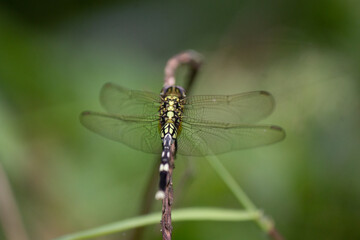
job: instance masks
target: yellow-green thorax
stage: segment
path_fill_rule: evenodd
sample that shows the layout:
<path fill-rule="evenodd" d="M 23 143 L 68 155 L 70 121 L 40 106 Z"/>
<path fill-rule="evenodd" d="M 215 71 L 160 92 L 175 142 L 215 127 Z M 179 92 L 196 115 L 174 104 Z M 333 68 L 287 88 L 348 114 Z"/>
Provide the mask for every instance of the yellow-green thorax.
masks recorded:
<path fill-rule="evenodd" d="M 164 88 L 161 93 L 161 105 L 159 110 L 160 114 L 160 128 L 161 138 L 163 139 L 166 134 L 171 134 L 172 139 L 176 139 L 180 129 L 181 125 L 183 111 L 184 107 L 185 97 L 186 97 L 184 89 L 180 87 L 176 86 L 171 86 L 173 87 Z"/>

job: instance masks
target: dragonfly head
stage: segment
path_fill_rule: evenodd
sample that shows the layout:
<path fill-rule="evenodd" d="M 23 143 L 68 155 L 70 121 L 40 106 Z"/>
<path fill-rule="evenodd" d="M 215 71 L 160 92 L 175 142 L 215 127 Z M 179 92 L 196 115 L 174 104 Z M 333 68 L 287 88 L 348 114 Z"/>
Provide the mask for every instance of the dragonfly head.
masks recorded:
<path fill-rule="evenodd" d="M 186 97 L 186 93 L 185 89 L 179 86 L 172 86 L 168 87 L 164 87 L 160 93 L 161 97 L 172 96 L 178 97 L 180 99 L 184 99 Z"/>

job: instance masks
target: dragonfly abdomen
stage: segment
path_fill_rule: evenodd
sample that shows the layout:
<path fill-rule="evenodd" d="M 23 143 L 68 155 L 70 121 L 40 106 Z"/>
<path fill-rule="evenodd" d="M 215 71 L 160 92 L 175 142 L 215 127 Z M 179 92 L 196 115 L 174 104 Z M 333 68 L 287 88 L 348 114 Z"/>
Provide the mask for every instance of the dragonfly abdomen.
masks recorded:
<path fill-rule="evenodd" d="M 163 148 L 161 159 L 161 163 L 159 169 L 160 173 L 159 190 L 156 194 L 155 199 L 163 199 L 165 196 L 165 190 L 167 182 L 167 177 L 170 166 L 169 165 L 171 154 L 171 145 L 175 143 L 175 152 L 176 150 L 176 141 L 178 133 L 178 130 L 181 124 L 183 109 L 183 100 L 185 96 L 185 91 L 177 87 L 170 87 L 163 91 L 162 102 L 159 110 L 160 116 L 160 122 L 161 130 L 160 130 Z"/>
<path fill-rule="evenodd" d="M 167 182 L 167 177 L 170 166 L 169 165 L 171 154 L 171 145 L 174 143 L 175 139 L 173 139 L 170 133 L 168 133 L 164 136 L 163 141 L 163 150 L 161 156 L 161 161 L 159 169 L 160 174 L 159 189 L 155 196 L 156 199 L 163 199 L 165 196 L 165 190 Z"/>
<path fill-rule="evenodd" d="M 167 177 L 169 169 L 169 165 L 171 154 L 171 145 L 174 143 L 176 144 L 177 128 L 173 122 L 167 121 L 163 126 L 161 129 L 161 134 L 163 149 L 161 156 L 161 163 L 159 168 L 160 176 L 159 186 L 159 190 L 156 194 L 156 199 L 163 199 L 165 196 L 165 190 L 167 182 Z"/>

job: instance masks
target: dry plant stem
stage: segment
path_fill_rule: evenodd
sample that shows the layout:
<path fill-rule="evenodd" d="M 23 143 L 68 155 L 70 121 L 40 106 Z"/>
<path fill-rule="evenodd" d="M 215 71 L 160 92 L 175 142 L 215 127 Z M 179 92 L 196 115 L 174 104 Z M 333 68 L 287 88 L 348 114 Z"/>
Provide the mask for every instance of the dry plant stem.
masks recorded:
<path fill-rule="evenodd" d="M 189 76 L 188 81 L 185 87 L 185 88 L 188 92 L 192 86 L 198 71 L 201 65 L 202 61 L 201 55 L 194 51 L 189 50 L 174 56 L 174 57 L 168 60 L 164 72 L 165 75 L 164 80 L 164 87 L 173 86 L 176 84 L 175 73 L 177 69 L 180 65 L 187 64 L 190 68 Z"/>
<path fill-rule="evenodd" d="M 174 142 L 171 146 L 171 151 L 169 165 L 169 169 L 167 177 L 167 185 L 165 191 L 165 198 L 163 199 L 162 206 L 162 217 L 161 221 L 162 231 L 163 240 L 171 240 L 172 232 L 171 211 L 172 206 L 173 202 L 173 190 L 172 175 L 174 167 L 175 149 L 175 145 Z"/>
<path fill-rule="evenodd" d="M 11 190 L 11 187 L 8 180 L 5 172 L 0 163 L 0 220 L 6 239 L 27 240 L 28 238 L 25 230 L 21 220 L 20 214 L 18 210 L 16 202 Z"/>
<path fill-rule="evenodd" d="M 164 70 L 165 77 L 164 78 L 164 87 L 176 86 L 175 72 L 180 65 L 186 64 L 190 66 L 190 72 L 187 87 L 191 88 L 198 71 L 198 70 L 201 65 L 201 57 L 197 52 L 193 51 L 187 51 L 174 56 L 168 60 Z M 165 192 L 165 198 L 163 199 L 162 214 L 162 218 L 161 222 L 162 230 L 163 240 L 171 240 L 172 231 L 171 216 L 171 209 L 173 201 L 172 175 L 174 166 L 175 150 L 175 144 L 172 144 L 171 149 L 171 153 L 169 165 L 170 166 L 169 171 L 167 177 L 167 184 Z"/>
<path fill-rule="evenodd" d="M 199 53 L 190 50 L 179 54 L 169 59 L 165 68 L 165 73 L 164 86 L 172 86 L 169 84 L 176 82 L 175 78 L 175 74 L 176 70 L 179 66 L 184 64 L 188 64 L 190 69 L 185 88 L 188 94 L 191 90 L 195 81 L 198 71 L 202 63 L 202 58 Z M 154 201 L 154 195 L 158 177 L 158 164 L 157 161 L 149 178 L 143 198 L 144 199 L 141 205 L 140 214 L 148 214 Z M 135 229 L 131 239 L 134 240 L 138 240 L 142 239 L 145 228 L 141 227 Z"/>
<path fill-rule="evenodd" d="M 167 64 L 165 68 L 165 73 L 164 86 L 170 86 L 175 85 L 176 81 L 175 78 L 175 74 L 176 70 L 180 65 L 187 64 L 189 65 L 190 69 L 186 86 L 187 94 L 191 90 L 199 69 L 201 65 L 201 55 L 194 51 L 186 51 L 175 56 L 168 60 Z M 153 197 L 155 187 L 157 182 L 158 172 L 158 166 L 156 165 L 152 174 L 151 175 L 146 188 L 147 189 L 144 195 L 144 200 L 141 206 L 141 214 L 146 214 L 150 212 L 151 206 L 154 200 Z M 134 232 L 132 239 L 137 240 L 141 239 L 145 228 L 137 228 Z"/>

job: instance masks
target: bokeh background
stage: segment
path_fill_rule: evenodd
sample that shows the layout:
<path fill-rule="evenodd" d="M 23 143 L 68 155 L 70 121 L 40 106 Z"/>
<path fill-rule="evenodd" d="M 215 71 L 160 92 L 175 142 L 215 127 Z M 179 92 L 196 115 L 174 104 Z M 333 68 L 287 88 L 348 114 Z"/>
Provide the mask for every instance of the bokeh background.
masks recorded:
<path fill-rule="evenodd" d="M 82 127 L 78 119 L 80 112 L 86 110 L 102 111 L 98 99 L 99 91 L 104 83 L 113 82 L 131 89 L 158 91 L 162 88 L 163 68 L 168 58 L 183 50 L 193 49 L 203 54 L 205 61 L 191 94 L 230 94 L 254 90 L 266 90 L 273 94 L 278 104 L 273 115 L 262 122 L 283 126 L 288 136 L 283 142 L 270 146 L 224 154 L 219 157 L 255 203 L 275 220 L 278 229 L 288 239 L 360 239 L 360 152 L 360 83 L 360 5 L 358 1 L 345 0 L 221 1 L 89 1 L 8 1 L 0 2 L 0 117 L 1 209 L 8 208 L 8 193 L 4 189 L 8 180 L 27 238 L 37 240 L 48 239 L 139 215 L 146 188 L 154 168 L 158 168 L 157 157 L 134 150 L 96 135 Z M 204 159 L 187 159 L 180 156 L 176 161 L 175 180 L 175 207 L 208 206 L 239 208 L 237 201 Z M 255 223 L 183 222 L 174 224 L 173 239 L 267 239 Z M 0 239 L 8 239 L 10 233 L 21 235 L 20 227 L 11 229 L 11 212 L 1 211 Z M 146 228 L 143 239 L 160 239 L 159 225 Z M 97 239 L 131 239 L 132 235 L 130 231 Z M 184 69 L 179 70 L 178 84 L 183 83 Z M 152 211 L 160 211 L 160 202 L 153 202 Z"/>

